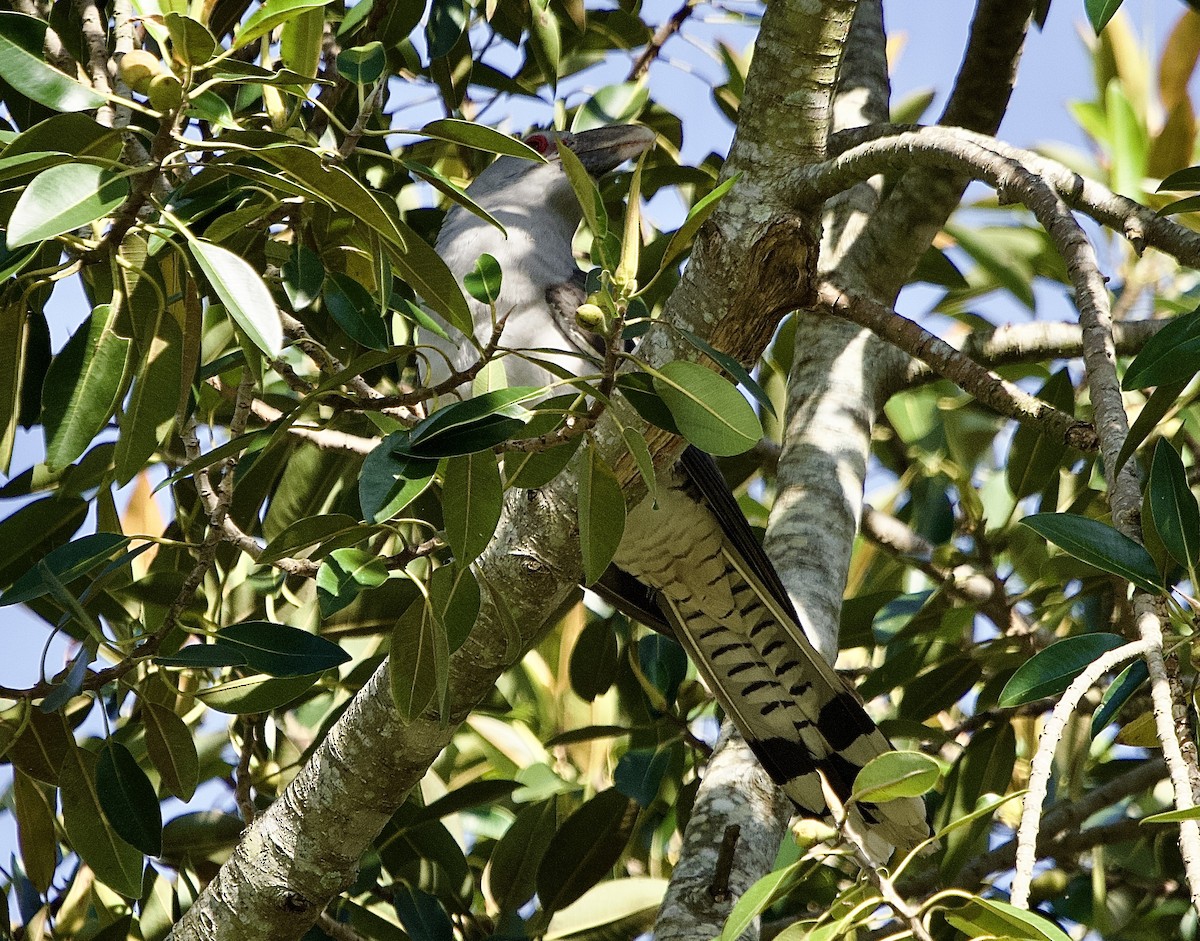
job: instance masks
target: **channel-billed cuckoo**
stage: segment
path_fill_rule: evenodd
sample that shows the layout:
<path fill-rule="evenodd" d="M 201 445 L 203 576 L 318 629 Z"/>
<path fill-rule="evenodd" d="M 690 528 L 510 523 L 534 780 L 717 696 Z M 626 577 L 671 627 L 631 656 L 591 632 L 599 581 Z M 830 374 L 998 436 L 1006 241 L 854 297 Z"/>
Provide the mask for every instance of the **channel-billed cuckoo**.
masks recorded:
<path fill-rule="evenodd" d="M 859 769 L 892 746 L 865 712 L 860 700 L 807 640 L 788 595 L 710 457 L 691 446 L 659 482 L 656 507 L 648 498 L 629 511 L 622 541 L 602 586 L 603 595 L 637 619 L 668 627 L 690 655 L 702 677 L 767 770 L 805 816 L 844 821 L 845 827 L 870 857 L 884 859 L 893 847 L 908 850 L 929 835 L 921 800 L 905 798 L 877 805 L 857 801 L 844 813 Z M 556 378 L 539 364 L 549 361 L 575 374 L 596 373 L 595 336 L 577 326 L 574 310 L 584 302 L 584 279 L 571 248 L 582 210 L 559 162 L 556 140 L 572 151 L 591 174 L 598 177 L 651 147 L 655 134 L 642 126 L 613 126 L 571 134 L 536 132 L 525 141 L 547 159 L 545 164 L 503 155 L 482 172 L 466 192 L 504 226 L 507 234 L 461 206 L 450 209 L 437 242 L 437 251 L 460 280 L 486 251 L 499 261 L 504 278 L 495 313 L 506 316 L 502 333 L 503 360 L 510 384 L 541 386 Z M 431 339 L 430 382 L 444 379 L 448 368 L 465 369 L 479 354 L 471 343 Z M 484 345 L 493 335 L 493 315 L 487 305 L 472 301 L 477 341 Z"/>

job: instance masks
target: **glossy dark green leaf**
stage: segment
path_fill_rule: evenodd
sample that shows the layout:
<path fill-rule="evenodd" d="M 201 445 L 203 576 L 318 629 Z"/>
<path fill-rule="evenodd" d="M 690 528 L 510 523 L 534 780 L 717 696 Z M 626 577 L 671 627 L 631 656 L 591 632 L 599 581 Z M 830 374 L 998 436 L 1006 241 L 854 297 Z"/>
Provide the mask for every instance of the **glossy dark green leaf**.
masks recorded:
<path fill-rule="evenodd" d="M 301 311 L 310 307 L 319 296 L 326 274 L 320 257 L 298 242 L 293 247 L 291 254 L 281 268 L 283 288 L 294 310 Z"/>
<path fill-rule="evenodd" d="M 613 773 L 613 782 L 616 789 L 643 808 L 649 807 L 657 795 L 670 764 L 671 756 L 669 749 L 632 749 L 621 756 Z"/>
<path fill-rule="evenodd" d="M 1127 390 L 1171 383 L 1187 383 L 1200 369 L 1200 309 L 1176 317 L 1148 339 L 1138 354 L 1129 365 L 1122 379 L 1122 388 Z"/>
<path fill-rule="evenodd" d="M 1107 24 L 1120 8 L 1124 0 L 1084 0 L 1085 11 L 1089 22 L 1098 36 Z"/>
<path fill-rule="evenodd" d="M 584 580 L 588 586 L 598 580 L 611 562 L 620 544 L 625 525 L 626 511 L 623 493 L 613 471 L 589 442 L 585 447 L 579 467 L 578 513 Z"/>
<path fill-rule="evenodd" d="M 377 301 L 362 285 L 345 275 L 336 273 L 327 276 L 323 294 L 326 309 L 348 336 L 369 349 L 386 350 L 390 345 L 387 329 Z"/>
<path fill-rule="evenodd" d="M 803 860 L 768 873 L 757 880 L 735 903 L 716 941 L 736 941 L 744 936 L 745 932 L 755 924 L 764 911 L 790 891 L 801 880 Z"/>
<path fill-rule="evenodd" d="M 853 799 L 877 804 L 901 798 L 919 797 L 927 793 L 936 786 L 941 776 L 941 767 L 935 759 L 922 753 L 909 751 L 890 751 L 878 756 L 867 763 L 855 778 Z"/>
<path fill-rule="evenodd" d="M 0 77 L 22 94 L 30 99 L 55 110 L 72 112 L 100 108 L 106 100 L 91 89 L 48 64 L 43 53 L 47 24 L 33 17 L 14 12 L 0 12 Z"/>
<path fill-rule="evenodd" d="M 637 816 L 637 804 L 613 788 L 598 793 L 568 817 L 550 842 L 538 868 L 537 891 L 543 909 L 548 912 L 557 911 L 579 898 L 591 887 L 607 876 L 620 857 L 627 843 Z"/>
<path fill-rule="evenodd" d="M 211 858 L 218 853 L 222 859 L 237 843 L 246 825 L 241 819 L 231 814 L 210 810 L 182 814 L 167 822 L 163 831 L 163 859 L 168 862 L 181 863 L 191 860 Z"/>
<path fill-rule="evenodd" d="M 688 663 L 686 654 L 681 645 L 672 638 L 655 633 L 639 639 L 637 643 L 637 652 L 639 667 L 642 673 L 658 691 L 668 704 L 673 703 L 680 687 L 686 676 Z"/>
<path fill-rule="evenodd" d="M 172 655 L 155 657 L 154 662 L 161 666 L 178 668 L 203 670 L 233 666 L 241 666 L 246 664 L 246 654 L 235 646 L 218 642 L 187 645 Z"/>
<path fill-rule="evenodd" d="M 487 546 L 495 532 L 503 509 L 503 485 L 495 456 L 490 450 L 451 458 L 447 461 L 442 490 L 442 505 L 446 540 L 460 565 L 465 565 L 474 561 Z"/>
<path fill-rule="evenodd" d="M 768 414 L 775 416 L 774 406 L 770 398 L 746 368 L 730 356 L 716 349 L 691 331 L 680 328 L 679 333 L 694 347 L 704 353 L 716 362 L 743 387 Z"/>
<path fill-rule="evenodd" d="M 642 418 L 656 426 L 677 435 L 682 435 L 670 410 L 655 388 L 653 378 L 648 373 L 635 371 L 619 374 L 617 381 L 617 387 Z"/>
<path fill-rule="evenodd" d="M 449 651 L 446 635 L 424 598 L 420 596 L 400 617 L 392 632 L 389 660 L 389 679 L 393 701 L 401 718 L 409 722 L 420 715 L 445 688 L 448 678 Z"/>
<path fill-rule="evenodd" d="M 560 141 L 556 141 L 563 170 L 574 191 L 577 200 L 582 209 L 584 218 L 597 240 L 602 240 L 609 230 L 609 221 L 606 208 L 596 183 L 584 167 L 578 156 Z M 617 261 L 615 257 L 605 259 L 603 267 L 614 268 Z"/>
<path fill-rule="evenodd" d="M 537 489 L 543 487 L 563 471 L 583 440 L 583 436 L 576 436 L 559 445 L 538 451 L 510 451 L 504 455 L 504 472 L 507 486 L 523 489 Z M 534 438 L 549 434 L 562 426 L 566 412 L 578 404 L 579 397 L 574 393 L 568 393 L 538 402 L 530 420 L 520 434 L 525 438 Z"/>
<path fill-rule="evenodd" d="M 130 340 L 114 332 L 114 319 L 108 306 L 101 305 L 86 319 L 51 363 L 43 388 L 42 417 L 47 439 L 47 463 L 52 467 L 64 467 L 80 457 L 104 427 L 117 406 Z"/>
<path fill-rule="evenodd" d="M 291 626 L 264 621 L 247 621 L 224 628 L 218 633 L 218 641 L 243 654 L 247 665 L 256 670 L 274 677 L 304 677 L 337 667 L 349 660 L 351 656 L 336 644 L 324 638 Z"/>
<path fill-rule="evenodd" d="M 1137 659 L 1120 673 L 1104 693 L 1100 705 L 1092 715 L 1091 734 L 1094 738 L 1113 721 L 1120 709 L 1147 680 L 1149 676 L 1148 668 L 1145 660 Z"/>
<path fill-rule="evenodd" d="M 47 784 L 56 785 L 60 782 L 60 771 L 69 751 L 75 748 L 74 739 L 61 711 L 48 713 L 39 709 L 31 709 L 20 733 L 9 745 L 6 755 L 13 766 L 34 778 Z"/>
<path fill-rule="evenodd" d="M 129 196 L 129 179 L 110 169 L 87 163 L 72 163 L 51 167 L 41 172 L 22 191 L 8 223 L 7 245 L 10 250 L 45 240 L 90 224 L 112 213 Z"/>
<path fill-rule="evenodd" d="M 447 55 L 456 44 L 467 26 L 467 12 L 463 0 L 432 0 L 425 32 L 428 48 L 428 55 L 431 60 L 439 59 Z"/>
<path fill-rule="evenodd" d="M 1034 425 L 1020 424 L 1014 434 L 1006 468 L 1006 475 L 1010 491 L 1019 499 L 1044 490 L 1058 472 L 1058 468 L 1068 448 L 1060 435 L 1044 434 Z M 1051 376 L 1037 393 L 1038 398 L 1069 414 L 1074 414 L 1074 389 L 1068 369 L 1063 368 Z"/>
<path fill-rule="evenodd" d="M 1185 468 L 1177 452 L 1166 440 L 1159 438 L 1153 455 L 1148 486 L 1148 495 L 1155 528 L 1166 549 L 1179 564 L 1190 570 L 1195 570 L 1200 563 L 1200 508 L 1189 486 Z"/>
<path fill-rule="evenodd" d="M 729 381 L 698 364 L 678 361 L 664 365 L 654 376 L 654 388 L 667 406 L 679 430 L 689 442 L 716 456 L 730 456 L 742 453 L 757 444 L 762 436 L 761 425 L 751 405 Z"/>
<path fill-rule="evenodd" d="M 533 414 L 520 403 L 533 397 L 542 390 L 531 387 L 511 387 L 481 394 L 471 399 L 440 408 L 412 429 L 407 444 L 396 450 L 420 457 L 441 457 L 462 455 L 487 450 L 518 434 Z"/>
<path fill-rule="evenodd" d="M 100 748 L 96 770 L 96 788 L 105 816 L 118 836 L 147 855 L 156 856 L 161 852 L 162 836 L 162 819 L 160 805 L 154 787 L 129 750 L 124 745 L 110 740 Z"/>
<path fill-rule="evenodd" d="M 387 568 L 377 554 L 359 548 L 344 548 L 333 551 L 322 563 L 316 577 L 318 599 L 323 617 L 328 617 L 352 603 L 362 591 L 377 587 L 388 580 Z M 303 673 L 316 672 L 304 669 Z"/>
<path fill-rule="evenodd" d="M 199 759 L 192 732 L 182 718 L 171 709 L 152 701 L 142 699 L 141 704 L 147 750 L 151 760 L 158 771 L 164 786 L 176 797 L 185 802 L 189 801 L 194 793 L 199 780 Z"/>
<path fill-rule="evenodd" d="M 387 64 L 384 46 L 378 40 L 363 45 L 340 50 L 336 58 L 337 73 L 358 86 L 370 85 L 379 80 L 386 68 Z"/>
<path fill-rule="evenodd" d="M 1050 645 L 1022 664 L 1006 684 L 999 700 L 1000 708 L 1008 708 L 1058 694 L 1066 689 L 1079 674 L 1102 654 L 1122 646 L 1126 642 L 1120 636 L 1106 633 L 1093 633 L 1067 638 Z"/>
<path fill-rule="evenodd" d="M 183 337 L 177 324 L 169 314 L 160 318 L 156 330 L 140 353 L 135 370 L 133 385 L 120 417 L 119 435 L 113 461 L 117 483 L 126 484 L 143 469 L 174 424 L 183 369 Z"/>
<path fill-rule="evenodd" d="M 374 523 L 383 522 L 395 516 L 430 486 L 437 468 L 437 461 L 396 453 L 397 446 L 407 447 L 409 432 L 403 431 L 389 434 L 368 454 L 361 469 L 359 483 L 359 503 L 365 520 Z"/>
<path fill-rule="evenodd" d="M 202 65 L 210 61 L 219 48 L 216 40 L 205 26 L 193 18 L 172 11 L 165 14 L 164 23 L 171 37 L 173 54 L 189 65 L 196 66 Z"/>
<path fill-rule="evenodd" d="M 60 773 L 63 826 L 71 847 L 92 870 L 100 881 L 126 898 L 135 899 L 140 897 L 144 864 L 143 853 L 122 839 L 105 815 L 96 784 L 97 756 L 81 748 L 71 747 L 64 758 Z"/>
<path fill-rule="evenodd" d="M 591 702 L 608 691 L 617 677 L 619 646 L 613 624 L 608 620 L 590 619 L 580 633 L 572 650 L 569 665 L 569 675 L 572 689 L 584 701 Z"/>
<path fill-rule="evenodd" d="M 455 934 L 453 926 L 448 914 L 436 897 L 418 888 L 398 885 L 393 893 L 392 897 L 398 917 L 408 937 L 414 941 L 453 941 Z"/>
<path fill-rule="evenodd" d="M 96 533 L 75 540 L 48 553 L 41 562 L 63 583 L 68 583 L 100 566 L 129 544 L 129 538 L 115 533 Z M 45 581 L 40 566 L 35 566 L 18 579 L 0 598 L 0 606 L 26 602 L 45 595 L 51 590 Z"/>
<path fill-rule="evenodd" d="M 480 587 L 469 566 L 452 563 L 439 567 L 431 576 L 429 586 L 430 601 L 437 618 L 443 625 L 447 638 L 448 649 L 451 654 L 462 646 L 478 618 L 481 605 Z"/>
<path fill-rule="evenodd" d="M 1108 525 L 1085 517 L 1068 514 L 1043 513 L 1026 517 L 1021 522 L 1076 558 L 1105 571 L 1122 576 L 1147 591 L 1158 592 L 1162 590 L 1160 577 L 1152 559 L 1144 548 Z"/>
<path fill-rule="evenodd" d="M 483 253 L 478 258 L 473 269 L 464 278 L 464 286 L 470 296 L 482 303 L 494 305 L 498 301 L 502 285 L 502 271 L 499 263 L 491 254 Z"/>

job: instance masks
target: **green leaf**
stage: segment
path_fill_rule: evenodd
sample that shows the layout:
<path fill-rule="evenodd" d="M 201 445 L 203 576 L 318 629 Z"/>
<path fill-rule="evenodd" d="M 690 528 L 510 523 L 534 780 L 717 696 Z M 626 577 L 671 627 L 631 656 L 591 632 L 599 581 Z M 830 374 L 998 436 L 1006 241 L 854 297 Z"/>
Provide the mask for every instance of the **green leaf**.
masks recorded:
<path fill-rule="evenodd" d="M 699 364 L 678 361 L 664 365 L 654 376 L 654 387 L 668 408 L 682 435 L 691 443 L 715 456 L 731 456 L 745 452 L 758 443 L 762 435 L 761 425 L 751 405 L 729 381 Z"/>
<path fill-rule="evenodd" d="M 519 404 L 538 395 L 543 390 L 535 387 L 510 387 L 481 394 L 440 408 L 412 429 L 407 444 L 397 446 L 397 451 L 420 457 L 440 457 L 461 455 L 490 449 L 506 440 L 521 429 L 532 417 L 533 413 Z"/>
<path fill-rule="evenodd" d="M 161 666 L 201 670 L 231 666 L 241 666 L 246 664 L 245 653 L 231 646 L 218 642 L 203 644 L 190 644 L 171 655 L 155 657 L 154 662 Z"/>
<path fill-rule="evenodd" d="M 374 41 L 364 45 L 341 50 L 337 55 L 336 65 L 337 73 L 356 85 L 365 86 L 374 83 L 383 75 L 387 65 L 385 49 L 382 43 Z"/>
<path fill-rule="evenodd" d="M 13 12 L 0 12 L 0 77 L 26 97 L 49 108 L 59 111 L 74 112 L 95 109 L 104 105 L 106 99 L 66 74 L 47 64 L 43 53 L 47 24 L 36 18 Z"/>
<path fill-rule="evenodd" d="M 1084 5 L 1087 19 L 1098 36 L 1120 7 L 1124 0 L 1085 0 Z"/>
<path fill-rule="evenodd" d="M 121 390 L 130 340 L 115 333 L 113 329 L 115 318 L 107 305 L 98 306 L 72 336 L 50 365 L 43 388 L 42 419 L 47 439 L 47 464 L 54 468 L 62 468 L 76 460 L 105 426 L 116 407 Z"/>
<path fill-rule="evenodd" d="M 1068 935 L 1041 916 L 994 899 L 974 898 L 960 909 L 945 911 L 945 919 L 971 937 L 989 936 L 1018 938 L 1024 941 L 1070 941 Z"/>
<path fill-rule="evenodd" d="M 96 786 L 97 756 L 72 745 L 64 758 L 60 773 L 63 825 L 71 847 L 105 885 L 127 898 L 136 899 L 141 895 L 143 868 L 143 854 L 120 837 L 107 819 Z"/>
<path fill-rule="evenodd" d="M 1020 499 L 1043 490 L 1056 475 L 1067 448 L 1060 435 L 1044 434 L 1034 425 L 1020 424 L 1014 434 L 1007 461 L 1006 476 L 1009 487 L 1014 496 Z M 1074 414 L 1074 389 L 1068 369 L 1063 368 L 1051 376 L 1037 393 L 1038 398 L 1069 414 Z"/>
<path fill-rule="evenodd" d="M 1200 508 L 1189 486 L 1185 468 L 1177 452 L 1166 440 L 1159 438 L 1153 455 L 1148 486 L 1149 501 L 1156 530 L 1165 547 L 1176 561 L 1190 571 L 1194 571 L 1200 563 Z"/>
<path fill-rule="evenodd" d="M 1048 646 L 1023 663 L 1005 685 L 998 701 L 1000 708 L 1009 708 L 1063 692 L 1077 676 L 1101 655 L 1122 646 L 1125 642 L 1120 636 L 1106 633 L 1092 633 L 1064 639 Z"/>
<path fill-rule="evenodd" d="M 114 533 L 96 533 L 78 539 L 52 550 L 36 565 L 19 578 L 0 598 L 0 606 L 27 602 L 48 594 L 52 589 L 43 576 L 47 568 L 62 584 L 67 584 L 98 567 L 110 559 L 120 549 L 124 549 L 130 542 L 130 538 Z"/>
<path fill-rule="evenodd" d="M 410 938 L 422 941 L 453 941 L 455 933 L 449 916 L 436 897 L 420 889 L 399 885 L 393 893 L 393 903 L 402 927 Z"/>
<path fill-rule="evenodd" d="M 47 893 L 52 883 L 57 861 L 57 837 L 55 829 L 55 790 L 37 781 L 14 768 L 11 787 L 13 813 L 16 821 L 21 858 L 27 876 L 40 893 Z"/>
<path fill-rule="evenodd" d="M 395 448 L 401 444 L 407 445 L 409 432 L 402 431 L 390 434 L 368 455 L 363 464 L 359 481 L 359 503 L 364 517 L 368 522 L 381 523 L 395 516 L 430 486 L 437 468 L 437 461 L 396 453 Z"/>
<path fill-rule="evenodd" d="M 1159 385 L 1148 398 L 1130 429 L 1114 462 L 1115 467 L 1111 473 L 1113 477 L 1120 472 L 1126 461 L 1158 426 L 1159 422 L 1178 402 L 1181 394 L 1189 383 L 1190 378 L 1178 381 Z"/>
<path fill-rule="evenodd" d="M 378 302 L 361 284 L 344 274 L 332 273 L 325 279 L 323 295 L 326 309 L 337 323 L 350 338 L 370 349 L 385 350 L 390 347 L 388 332 Z"/>
<path fill-rule="evenodd" d="M 47 784 L 59 785 L 61 777 L 61 770 L 69 752 L 77 747 L 62 712 L 46 712 L 40 709 L 31 709 L 27 714 L 24 728 L 9 745 L 5 756 L 13 766 L 28 775 Z"/>
<path fill-rule="evenodd" d="M 551 841 L 538 867 L 537 892 L 544 911 L 553 913 L 571 903 L 606 876 L 624 851 L 637 816 L 637 804 L 613 788 L 599 792 L 568 817 Z"/>
<path fill-rule="evenodd" d="M 578 511 L 584 583 L 590 585 L 597 581 L 608 567 L 619 546 L 624 532 L 626 513 L 624 498 L 616 476 L 590 442 L 585 447 L 579 470 Z"/>
<path fill-rule="evenodd" d="M 175 320 L 164 311 L 155 333 L 140 354 L 131 391 L 120 418 L 120 432 L 113 460 L 116 479 L 122 485 L 129 482 L 147 463 L 174 423 L 183 371 L 183 337 Z"/>
<path fill-rule="evenodd" d="M 644 436 L 639 430 L 628 427 L 622 427 L 621 431 L 623 440 L 632 457 L 647 488 L 648 495 L 651 500 L 657 502 L 657 478 L 647 443 Z"/>
<path fill-rule="evenodd" d="M 659 269 L 650 283 L 654 283 L 662 273 L 682 255 L 699 229 L 716 208 L 721 199 L 730 191 L 740 178 L 740 173 L 725 180 L 715 187 L 705 196 L 693 205 L 683 223 L 671 237 L 659 263 Z M 644 290 L 648 290 L 649 283 Z"/>
<path fill-rule="evenodd" d="M 737 941 L 768 907 L 792 889 L 799 881 L 804 871 L 803 860 L 766 874 L 745 891 L 735 904 L 717 941 Z"/>
<path fill-rule="evenodd" d="M 667 747 L 653 749 L 631 749 L 621 756 L 613 773 L 613 781 L 615 788 L 644 808 L 649 807 L 658 794 L 671 761 L 671 752 Z"/>
<path fill-rule="evenodd" d="M 462 646 L 478 618 L 481 606 L 481 594 L 479 585 L 469 566 L 451 563 L 437 568 L 430 579 L 429 588 L 430 601 L 436 617 L 443 626 L 447 636 L 448 651 L 452 653 Z"/>
<path fill-rule="evenodd" d="M 430 122 L 421 129 L 420 134 L 437 139 L 460 144 L 464 146 L 494 154 L 514 156 L 540 163 L 546 162 L 543 156 L 523 142 L 484 125 L 452 118 L 445 118 Z"/>
<path fill-rule="evenodd" d="M 123 203 L 129 194 L 128 178 L 106 168 L 86 163 L 72 163 L 52 167 L 36 175 L 19 197 L 8 223 L 7 244 L 9 250 L 45 240 L 90 224 L 108 215 Z"/>
<path fill-rule="evenodd" d="M 197 691 L 196 698 L 212 709 L 222 713 L 247 715 L 272 711 L 296 700 L 311 688 L 319 680 L 319 675 L 275 678 L 260 673 L 213 685 Z"/>
<path fill-rule="evenodd" d="M 325 270 L 320 257 L 297 242 L 293 247 L 292 253 L 282 267 L 282 285 L 294 311 L 301 311 L 310 307 L 320 294 L 325 277 Z"/>
<path fill-rule="evenodd" d="M 644 80 L 608 85 L 599 89 L 576 110 L 571 127 L 573 133 L 614 124 L 626 124 L 636 119 L 645 107 L 649 97 L 649 88 Z"/>
<path fill-rule="evenodd" d="M 585 702 L 591 702 L 608 691 L 616 679 L 619 662 L 619 645 L 614 627 L 610 620 L 590 619 L 579 634 L 571 653 L 569 664 L 569 676 L 572 690 Z"/>
<path fill-rule="evenodd" d="M 502 285 L 502 272 L 498 261 L 491 254 L 483 253 L 478 258 L 472 271 L 464 277 L 464 286 L 471 297 L 483 304 L 495 305 L 498 301 Z"/>
<path fill-rule="evenodd" d="M 1021 522 L 1076 558 L 1105 571 L 1122 576 L 1144 590 L 1157 593 L 1163 591 L 1160 577 L 1152 559 L 1143 547 L 1106 524 L 1085 517 L 1068 514 L 1043 513 L 1026 517 Z"/>
<path fill-rule="evenodd" d="M 546 485 L 564 469 L 582 442 L 582 436 L 576 436 L 559 445 L 539 451 L 509 451 L 504 456 L 504 471 L 507 486 L 523 489 L 537 489 Z M 549 434 L 562 426 L 567 412 L 577 405 L 579 398 L 576 393 L 568 393 L 540 401 L 533 412 L 532 417 L 522 432 L 522 437 L 533 438 Z"/>
<path fill-rule="evenodd" d="M 392 632 L 389 660 L 389 681 L 392 697 L 401 718 L 408 722 L 418 717 L 447 686 L 449 652 L 446 635 L 426 600 L 422 595 L 401 615 Z"/>
<path fill-rule="evenodd" d="M 1200 820 L 1200 805 L 1180 810 L 1174 810 L 1148 815 L 1140 820 L 1140 824 L 1171 824 L 1193 820 Z"/>
<path fill-rule="evenodd" d="M 110 740 L 99 751 L 96 773 L 96 787 L 104 814 L 115 831 L 121 838 L 147 855 L 156 856 L 161 852 L 162 838 L 162 819 L 160 805 L 154 787 L 129 750 L 124 745 Z"/>
<path fill-rule="evenodd" d="M 560 141 L 555 139 L 562 167 L 579 203 L 589 228 L 598 240 L 602 240 L 609 230 L 609 221 L 602 197 L 594 180 L 584 167 L 578 156 Z M 616 259 L 605 259 L 604 268 L 615 268 Z"/>
<path fill-rule="evenodd" d="M 920 797 L 934 788 L 941 777 L 941 767 L 936 760 L 922 753 L 909 751 L 891 751 L 878 756 L 867 763 L 855 778 L 852 800 L 877 804 L 901 798 Z"/>
<path fill-rule="evenodd" d="M 235 34 L 232 48 L 236 49 L 261 37 L 294 16 L 306 10 L 325 7 L 329 0 L 266 0 L 240 27 Z"/>
<path fill-rule="evenodd" d="M 630 938 L 639 937 L 650 931 L 665 894 L 668 883 L 666 879 L 646 877 L 627 877 L 601 883 L 589 890 L 578 900 L 554 915 L 544 936 L 545 941 L 584 941 L 589 938 Z"/>
<path fill-rule="evenodd" d="M 193 18 L 172 11 L 165 14 L 164 22 L 172 41 L 172 52 L 185 63 L 192 66 L 201 66 L 210 61 L 217 52 L 218 45 L 215 39 L 205 26 Z"/>
<path fill-rule="evenodd" d="M 143 698 L 141 702 L 147 751 L 165 786 L 174 796 L 185 802 L 189 802 L 199 781 L 199 760 L 192 732 L 182 718 L 171 709 L 158 703 Z"/>
<path fill-rule="evenodd" d="M 762 407 L 772 416 L 776 415 L 774 406 L 770 398 L 746 368 L 732 357 L 716 349 L 694 333 L 686 329 L 678 328 L 678 332 L 694 347 L 704 353 L 741 384 Z"/>
<path fill-rule="evenodd" d="M 1138 354 L 1129 365 L 1122 380 L 1122 388 L 1127 390 L 1171 383 L 1187 383 L 1200 369 L 1200 308 L 1189 313 L 1178 316 L 1149 338 Z"/>
<path fill-rule="evenodd" d="M 466 565 L 474 561 L 488 545 L 498 525 L 503 505 L 503 485 L 495 456 L 491 451 L 484 451 L 463 456 L 451 458 L 447 461 L 442 490 L 442 504 L 446 540 L 460 565 Z"/>
<path fill-rule="evenodd" d="M 267 287 L 258 273 L 244 260 L 229 250 L 199 238 L 191 238 L 189 243 L 193 256 L 226 309 L 254 344 L 271 358 L 277 357 L 283 349 L 283 333 L 278 311 Z"/>
<path fill-rule="evenodd" d="M 1137 659 L 1122 671 L 1104 693 L 1100 705 L 1092 715 L 1091 734 L 1094 739 L 1115 717 L 1121 708 L 1145 682 L 1149 675 L 1147 664 L 1143 659 Z"/>
<path fill-rule="evenodd" d="M 388 570 L 377 554 L 355 548 L 344 548 L 333 551 L 321 565 L 316 576 L 316 586 L 322 616 L 327 618 L 352 603 L 362 591 L 382 585 L 388 580 Z"/>
<path fill-rule="evenodd" d="M 244 656 L 246 664 L 257 671 L 276 677 L 307 677 L 336 667 L 350 660 L 350 656 L 336 644 L 324 638 L 291 626 L 264 621 L 247 621 L 224 628 L 218 634 L 219 642 L 236 650 Z"/>
<path fill-rule="evenodd" d="M 557 829 L 560 797 L 555 795 L 523 807 L 492 851 L 490 862 L 490 887 L 492 895 L 502 912 L 514 912 L 533 896 L 537 889 L 537 870 Z"/>

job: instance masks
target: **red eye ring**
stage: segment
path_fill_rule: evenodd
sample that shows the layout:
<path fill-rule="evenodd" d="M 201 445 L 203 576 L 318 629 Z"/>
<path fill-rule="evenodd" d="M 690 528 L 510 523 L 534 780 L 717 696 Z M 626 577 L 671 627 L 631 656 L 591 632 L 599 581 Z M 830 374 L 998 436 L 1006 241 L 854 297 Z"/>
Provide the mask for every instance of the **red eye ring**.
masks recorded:
<path fill-rule="evenodd" d="M 526 138 L 524 142 L 530 147 L 539 153 L 545 155 L 551 150 L 551 142 L 547 136 L 542 134 L 534 134 Z"/>

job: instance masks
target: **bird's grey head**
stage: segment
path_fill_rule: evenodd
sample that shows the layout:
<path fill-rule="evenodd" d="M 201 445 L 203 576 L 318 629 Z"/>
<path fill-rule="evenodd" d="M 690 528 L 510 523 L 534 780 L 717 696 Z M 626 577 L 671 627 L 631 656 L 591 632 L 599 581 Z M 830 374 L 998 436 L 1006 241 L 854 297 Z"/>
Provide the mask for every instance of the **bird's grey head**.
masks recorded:
<path fill-rule="evenodd" d="M 647 127 L 633 125 L 615 125 L 573 133 L 544 130 L 531 133 L 524 142 L 544 158 L 544 163 L 511 156 L 501 156 L 479 175 L 467 190 L 472 199 L 507 225 L 511 221 L 535 212 L 547 218 L 546 209 L 555 220 L 579 222 L 581 214 L 576 198 L 561 165 L 557 143 L 571 150 L 591 176 L 599 177 L 649 149 L 655 140 L 655 133 Z M 471 213 L 461 207 L 454 207 L 447 216 L 444 230 L 470 223 Z"/>

